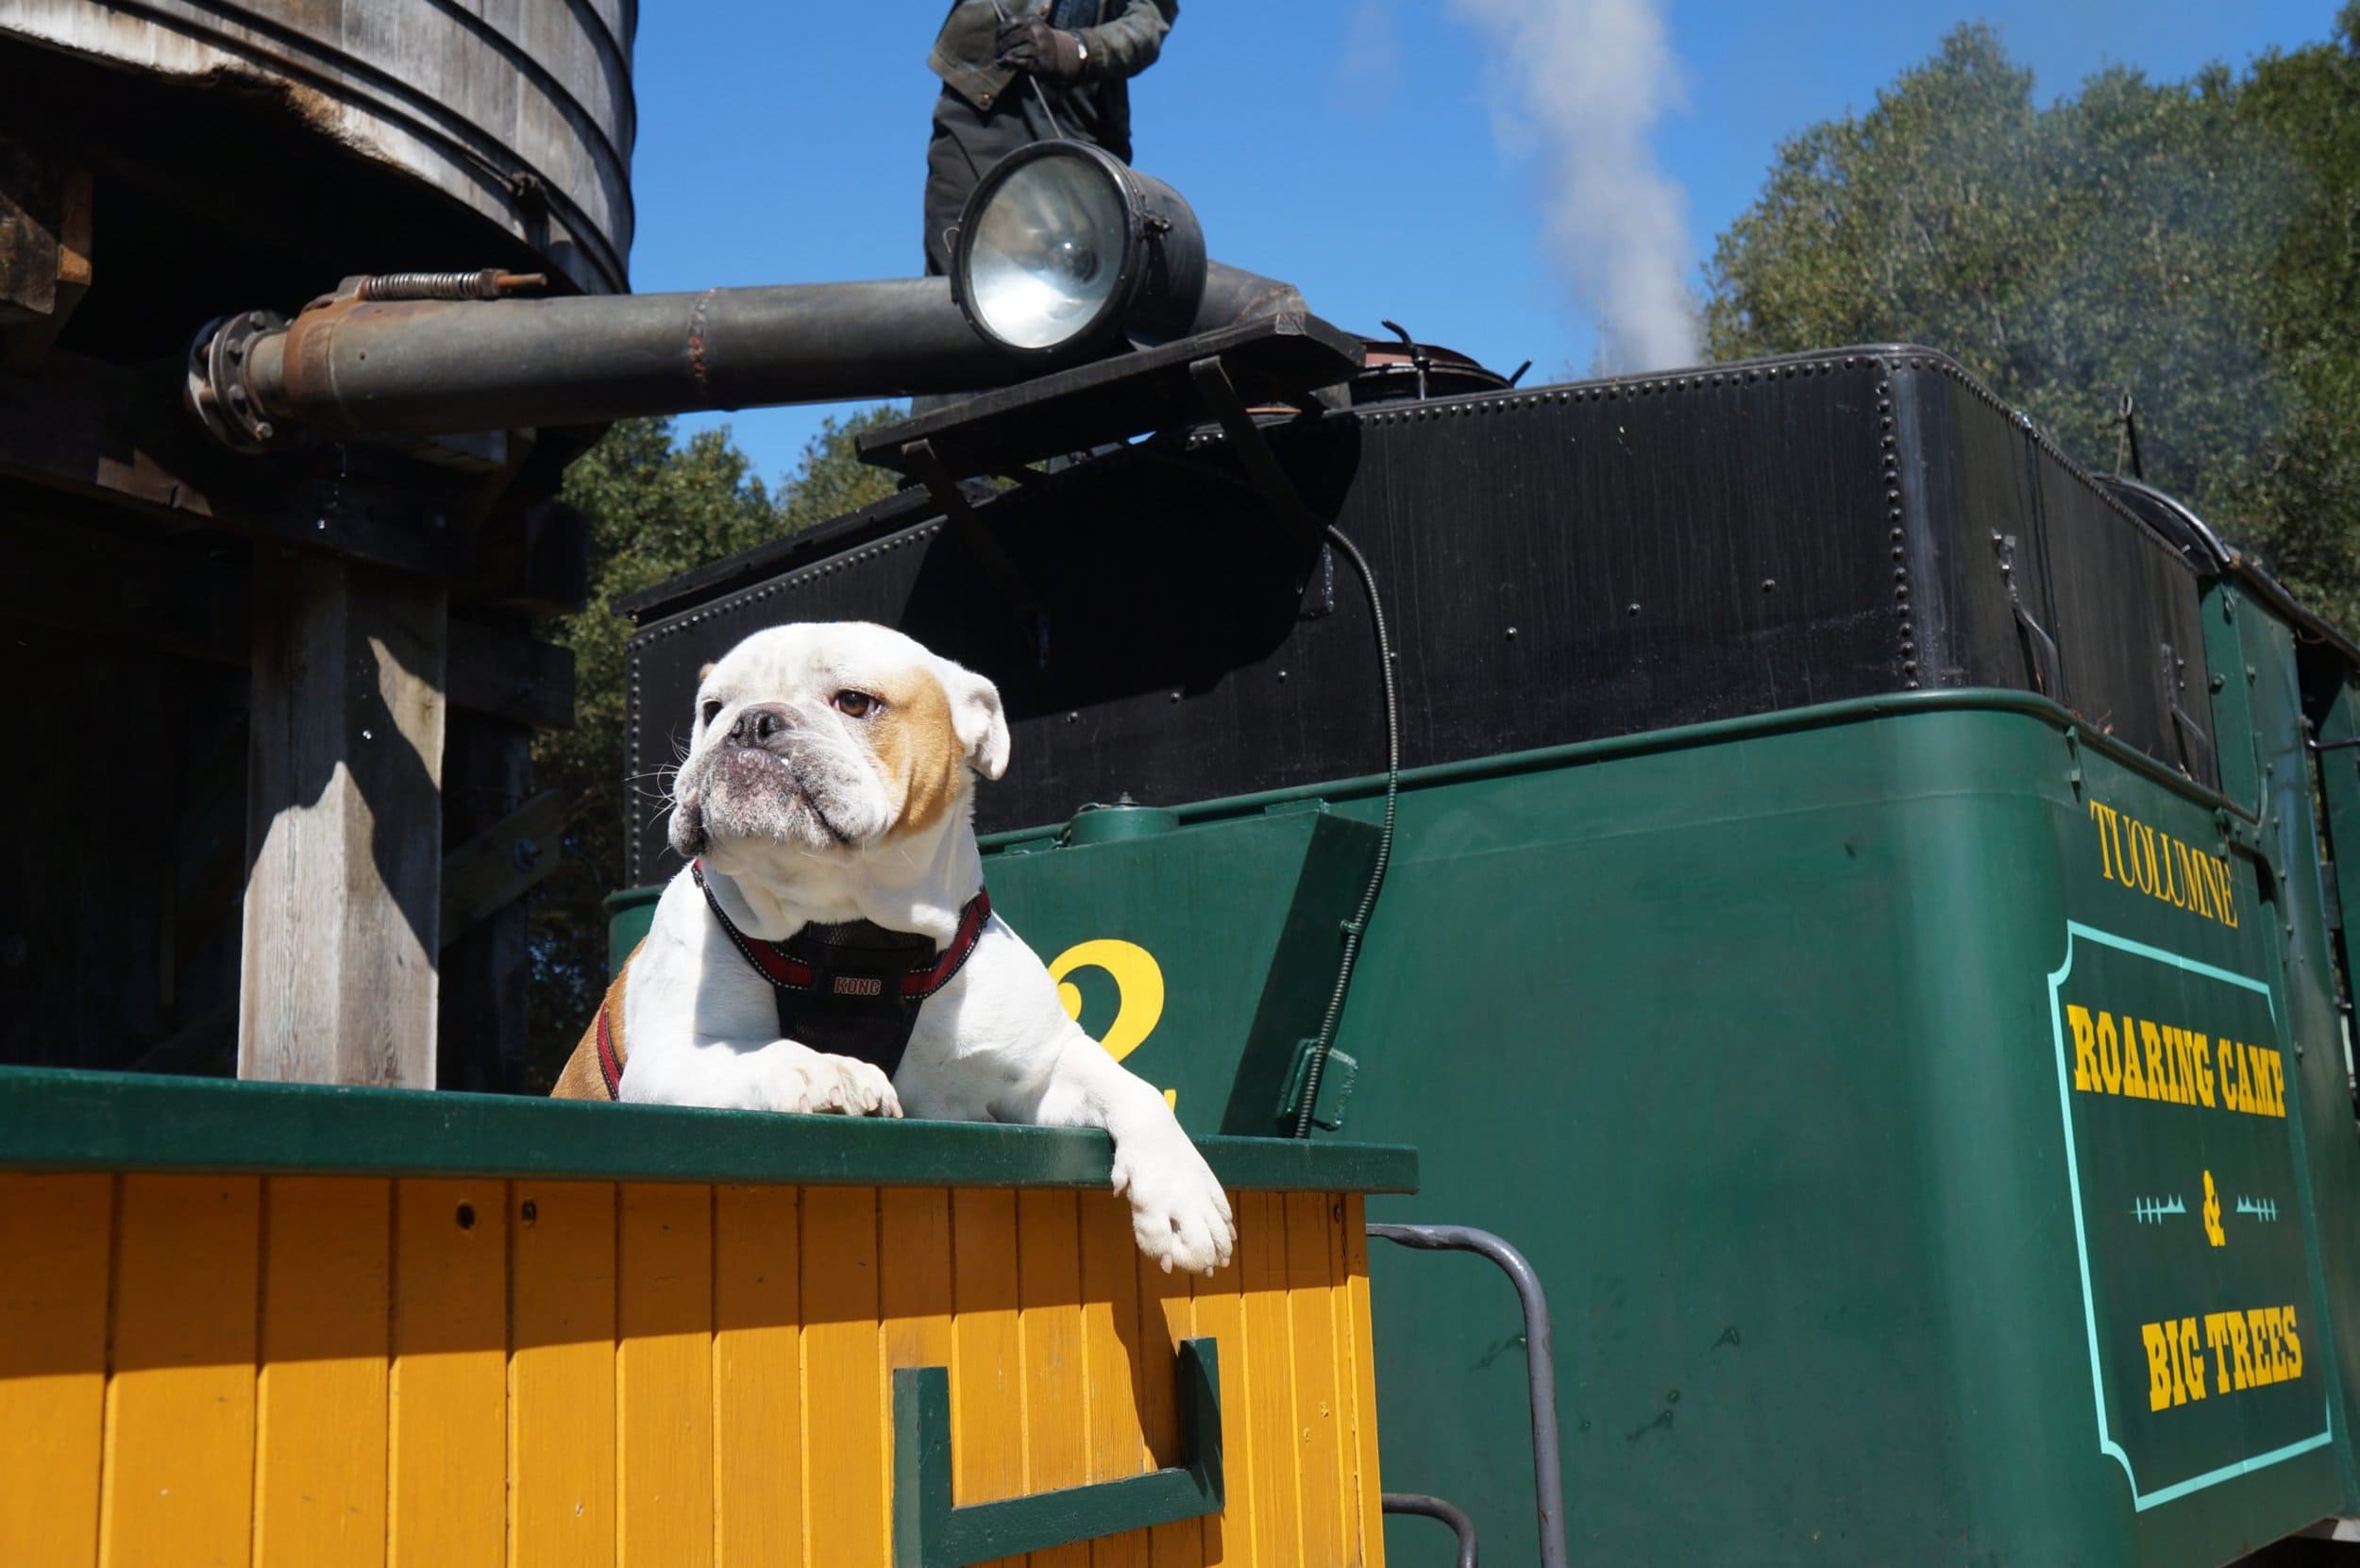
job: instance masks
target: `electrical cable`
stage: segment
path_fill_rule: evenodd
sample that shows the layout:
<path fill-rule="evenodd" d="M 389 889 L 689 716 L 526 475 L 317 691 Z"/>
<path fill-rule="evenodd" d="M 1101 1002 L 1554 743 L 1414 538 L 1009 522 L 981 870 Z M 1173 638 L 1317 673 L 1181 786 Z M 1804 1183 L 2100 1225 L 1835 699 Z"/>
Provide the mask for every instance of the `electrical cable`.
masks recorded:
<path fill-rule="evenodd" d="M 1388 750 L 1388 763 L 1378 843 L 1369 877 L 1353 918 L 1343 928 L 1343 948 L 1333 990 L 1307 1061 L 1292 1137 L 1308 1138 L 1318 1094 L 1364 934 L 1386 876 L 1393 842 L 1401 766 L 1401 737 L 1393 652 L 1378 589 L 1372 570 L 1357 546 L 1339 529 L 1330 525 L 1324 534 L 1355 567 L 1365 588 L 1380 660 Z"/>

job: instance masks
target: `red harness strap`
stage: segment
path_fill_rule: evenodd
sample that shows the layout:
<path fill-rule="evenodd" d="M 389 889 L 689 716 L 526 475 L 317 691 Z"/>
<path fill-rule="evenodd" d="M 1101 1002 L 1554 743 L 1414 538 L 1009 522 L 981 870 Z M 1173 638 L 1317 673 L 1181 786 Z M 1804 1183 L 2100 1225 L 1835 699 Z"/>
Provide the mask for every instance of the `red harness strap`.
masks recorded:
<path fill-rule="evenodd" d="M 935 964 L 928 969 L 904 975 L 900 983 L 902 996 L 912 1000 L 924 1000 L 942 988 L 958 972 L 974 949 L 992 912 L 986 890 L 980 890 L 962 909 L 960 920 L 951 942 Z"/>
<path fill-rule="evenodd" d="M 931 962 L 912 967 L 898 977 L 897 986 L 901 998 L 915 1002 L 933 996 L 952 979 L 971 954 L 992 913 L 987 891 L 982 889 L 962 907 L 960 920 L 951 941 Z M 790 946 L 747 936 L 730 920 L 703 875 L 700 862 L 692 862 L 692 874 L 721 927 L 744 957 L 776 987 L 797 991 L 815 989 L 820 979 L 817 967 L 790 951 Z M 805 934 L 827 929 L 806 926 Z M 847 987 L 838 986 L 847 994 L 855 994 Z"/>
<path fill-rule="evenodd" d="M 604 1004 L 602 1000 L 596 1020 L 597 1054 L 601 1073 L 610 1100 L 619 1101 L 619 1086 L 624 1066 L 615 1051 Z"/>

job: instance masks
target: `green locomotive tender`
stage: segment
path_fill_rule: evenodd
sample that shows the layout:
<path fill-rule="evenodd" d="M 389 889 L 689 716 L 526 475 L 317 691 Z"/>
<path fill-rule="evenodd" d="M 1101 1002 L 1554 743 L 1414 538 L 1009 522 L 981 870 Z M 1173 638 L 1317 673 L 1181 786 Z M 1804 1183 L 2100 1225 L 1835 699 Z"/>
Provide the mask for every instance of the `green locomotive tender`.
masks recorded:
<path fill-rule="evenodd" d="M 1415 1143 L 1424 1186 L 1371 1216 L 1483 1225 L 1523 1249 L 1553 1298 L 1571 1555 L 1594 1561 L 2216 1563 L 2360 1509 L 2351 1425 L 2360 1389 L 2360 1163 L 2348 1036 L 2347 876 L 2360 870 L 2360 652 L 2165 496 L 2084 474 L 1945 357 L 1918 347 L 1874 346 L 1634 380 L 1406 397 L 1246 416 L 1204 378 L 1124 371 L 1137 443 L 1105 442 L 1102 408 L 1056 375 L 874 433 L 865 452 L 926 482 L 862 514 L 693 574 L 632 604 L 633 770 L 668 754 L 700 664 L 749 630 L 784 619 L 875 617 L 996 677 L 1016 720 L 1012 773 L 982 797 L 993 900 L 1051 965 L 1085 1024 L 1164 1088 L 1191 1130 Z M 1374 1265 L 1384 1477 L 1467 1509 L 1492 1564 L 1528 1560 L 1534 1496 L 1517 1303 L 1481 1263 L 1395 1253 Z M 1339 1022 L 1322 1028 L 1345 937 L 1380 856 L 1389 863 Z M 1399 791 L 1389 800 L 1380 642 L 1398 690 Z M 1430 1560 L 1432 1526 L 1394 1521 L 1394 1560 Z M 657 827 L 633 849 L 642 885 L 674 869 Z M 645 893 L 616 899 L 618 951 L 645 919 Z M 1356 559 L 1391 614 L 1379 632 Z"/>

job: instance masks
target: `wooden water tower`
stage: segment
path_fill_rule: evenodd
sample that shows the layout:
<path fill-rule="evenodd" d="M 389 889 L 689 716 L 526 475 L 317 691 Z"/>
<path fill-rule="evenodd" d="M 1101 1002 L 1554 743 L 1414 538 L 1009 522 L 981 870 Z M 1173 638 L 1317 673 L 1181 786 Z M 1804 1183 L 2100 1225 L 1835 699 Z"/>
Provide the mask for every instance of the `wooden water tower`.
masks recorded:
<path fill-rule="evenodd" d="M 190 345 L 209 318 L 245 299 L 300 303 L 351 275 L 490 270 L 542 277 L 548 295 L 623 292 L 631 234 L 633 0 L 496 0 L 465 7 L 412 0 L 0 0 L 0 705 L 15 753 L 0 783 L 0 1063 L 192 1071 L 425 1087 L 517 1087 L 523 1042 L 527 934 L 518 896 L 555 863 L 564 804 L 533 797 L 531 734 L 570 721 L 570 661 L 532 636 L 533 620 L 579 604 L 586 576 L 585 528 L 552 500 L 564 464 L 596 430 L 518 431 L 363 447 L 319 440 L 255 458 L 223 452 L 178 412 Z"/>

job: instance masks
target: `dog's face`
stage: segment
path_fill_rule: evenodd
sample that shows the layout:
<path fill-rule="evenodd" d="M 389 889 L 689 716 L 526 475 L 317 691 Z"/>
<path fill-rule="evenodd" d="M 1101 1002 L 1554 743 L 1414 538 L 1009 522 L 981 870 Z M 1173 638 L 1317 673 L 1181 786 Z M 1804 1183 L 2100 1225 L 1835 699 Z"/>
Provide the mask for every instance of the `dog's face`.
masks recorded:
<path fill-rule="evenodd" d="M 791 624 L 755 633 L 706 669 L 700 683 L 689 753 L 676 779 L 669 841 L 683 858 L 735 848 L 772 847 L 808 854 L 851 856 L 894 840 L 924 835 L 968 808 L 970 770 L 996 780 L 1005 768 L 1010 740 L 995 686 L 890 629 L 868 623 Z"/>

